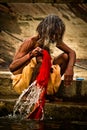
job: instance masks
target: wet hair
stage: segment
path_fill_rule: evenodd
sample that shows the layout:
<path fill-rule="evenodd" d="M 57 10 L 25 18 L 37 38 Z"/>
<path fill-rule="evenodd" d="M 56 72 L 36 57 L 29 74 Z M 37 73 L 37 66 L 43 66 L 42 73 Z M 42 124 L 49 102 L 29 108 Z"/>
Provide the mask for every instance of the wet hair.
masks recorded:
<path fill-rule="evenodd" d="M 57 41 L 59 43 L 62 41 L 63 35 L 65 31 L 65 26 L 63 22 L 58 16 L 52 14 L 50 15 L 49 15 L 41 21 L 37 27 L 36 31 L 37 31 L 40 37 L 40 39 L 46 39 L 53 40 L 51 39 L 54 35 L 55 37 L 55 41 Z"/>

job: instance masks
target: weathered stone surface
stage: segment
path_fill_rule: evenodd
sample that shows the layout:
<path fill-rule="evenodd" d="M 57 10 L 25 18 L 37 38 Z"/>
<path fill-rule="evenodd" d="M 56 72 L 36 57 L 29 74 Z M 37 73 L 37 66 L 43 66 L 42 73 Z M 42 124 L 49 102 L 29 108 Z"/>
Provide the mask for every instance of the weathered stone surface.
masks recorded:
<path fill-rule="evenodd" d="M 83 0 L 65 0 L 67 1 L 63 0 L 3 0 L 4 3 L 5 2 L 18 3 L 70 3 L 68 2 L 81 3 L 85 1 Z M 2 1 L 2 0 L 1 0 L 1 1 Z"/>
<path fill-rule="evenodd" d="M 79 121 L 87 121 L 87 115 L 86 117 L 87 113 L 87 104 L 85 104 L 79 103 L 81 104 L 75 103 L 68 103 L 70 102 L 66 103 L 62 102 L 61 103 L 57 103 L 51 102 L 53 103 L 46 103 L 45 106 L 45 110 L 44 108 L 45 114 L 45 119 L 57 120 L 62 121 L 60 120 L 64 121 L 63 120 L 71 121 L 75 120 L 73 121 L 77 120 L 76 121 L 78 120 Z M 7 116 L 8 114 L 12 114 L 13 112 L 13 108 L 16 100 L 4 100 L 0 102 L 0 116 Z"/>
<path fill-rule="evenodd" d="M 48 119 L 65 120 L 74 120 L 83 121 L 87 121 L 87 102 L 86 104 L 87 100 L 87 81 L 85 80 L 81 81 L 74 81 L 72 85 L 70 87 L 66 88 L 63 83 L 63 80 L 62 82 L 59 90 L 56 96 L 63 99 L 63 102 L 50 102 L 45 104 L 45 118 Z M 12 84 L 11 75 L 10 73 L 6 75 L 4 73 L 0 75 L 0 116 L 5 116 L 12 113 L 13 111 L 13 107 L 19 95 L 15 93 L 13 89 L 12 88 Z M 67 102 L 70 101 L 72 102 Z"/>
<path fill-rule="evenodd" d="M 79 101 L 77 102 L 81 101 L 83 102 L 87 101 L 87 80 L 80 81 L 74 80 L 71 86 L 67 87 L 65 87 L 63 81 L 64 83 L 63 79 L 62 82 L 58 91 L 55 95 L 59 98 L 61 98 L 65 101 Z M 5 98 L 3 99 L 13 98 L 17 98 L 19 95 L 13 90 L 12 85 L 11 74 L 10 72 L 8 73 L 4 73 L 0 74 L 0 97 L 1 99 Z"/>
<path fill-rule="evenodd" d="M 59 97 L 63 98 L 65 100 L 69 100 L 69 99 L 73 101 L 83 101 L 81 102 L 87 101 L 87 80 L 80 81 L 74 80 L 71 86 L 67 87 L 65 87 L 63 81 L 62 82 L 59 90 L 57 94 L 55 94 Z"/>
<path fill-rule="evenodd" d="M 49 103 L 45 105 L 45 118 L 48 119 L 64 120 L 69 120 L 67 121 L 72 120 L 76 120 L 80 121 L 83 120 L 87 121 L 87 117 L 85 116 L 87 113 L 87 105 L 85 104 L 80 104 L 76 103 L 78 104 L 74 103 Z"/>

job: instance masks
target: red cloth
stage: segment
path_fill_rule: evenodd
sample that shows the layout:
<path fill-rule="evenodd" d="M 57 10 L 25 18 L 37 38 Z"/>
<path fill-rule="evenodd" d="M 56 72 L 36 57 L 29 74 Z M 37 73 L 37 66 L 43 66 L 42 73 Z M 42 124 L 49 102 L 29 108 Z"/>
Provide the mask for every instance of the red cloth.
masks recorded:
<path fill-rule="evenodd" d="M 41 94 L 40 95 L 38 102 L 39 102 L 39 106 L 38 107 L 36 103 L 35 107 L 35 111 L 32 112 L 28 118 L 32 119 L 36 119 L 37 120 L 41 119 L 43 113 L 43 109 L 45 102 L 45 95 L 48 82 L 50 74 L 51 62 L 51 58 L 49 54 L 46 50 L 43 50 L 42 55 L 43 53 L 43 58 L 41 67 L 40 68 L 39 73 L 36 79 L 38 84 L 39 84 L 40 87 L 42 87 L 42 90 L 44 86 L 45 88 Z"/>
<path fill-rule="evenodd" d="M 49 54 L 46 50 L 43 50 L 42 55 L 43 53 L 43 56 L 42 65 L 41 65 L 39 73 L 36 79 L 37 81 L 37 82 L 40 86 L 47 87 L 48 82 L 50 74 L 51 62 L 51 58 Z"/>

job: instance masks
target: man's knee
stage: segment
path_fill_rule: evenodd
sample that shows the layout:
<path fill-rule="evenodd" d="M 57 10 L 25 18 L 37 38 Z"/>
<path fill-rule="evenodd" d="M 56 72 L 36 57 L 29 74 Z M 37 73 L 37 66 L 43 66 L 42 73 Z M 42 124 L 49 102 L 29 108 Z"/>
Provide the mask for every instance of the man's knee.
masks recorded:
<path fill-rule="evenodd" d="M 57 64 L 60 65 L 64 63 L 68 63 L 69 58 L 67 53 L 62 53 L 62 54 L 55 58 L 53 62 L 53 64 Z"/>
<path fill-rule="evenodd" d="M 67 53 L 63 53 L 62 56 L 63 60 L 67 62 L 68 62 L 69 58 L 68 54 Z"/>

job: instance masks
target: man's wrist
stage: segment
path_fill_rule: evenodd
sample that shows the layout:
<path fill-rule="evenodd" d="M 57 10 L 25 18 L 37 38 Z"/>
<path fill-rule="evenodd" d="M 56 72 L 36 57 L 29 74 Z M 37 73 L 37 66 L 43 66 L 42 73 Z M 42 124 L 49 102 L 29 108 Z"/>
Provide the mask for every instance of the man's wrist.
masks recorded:
<path fill-rule="evenodd" d="M 29 57 L 32 58 L 33 56 L 32 51 L 29 52 Z"/>

